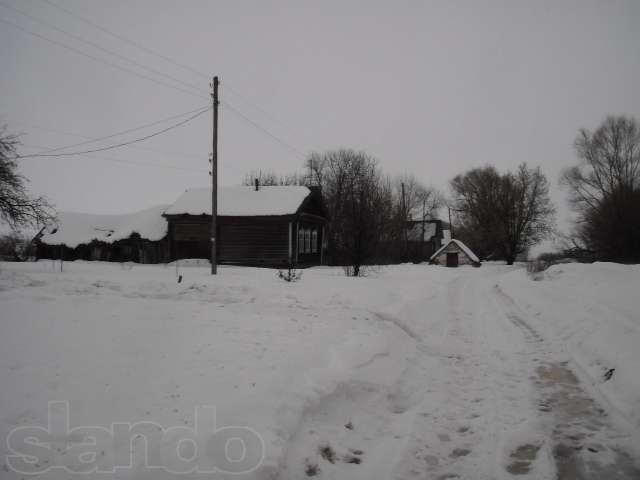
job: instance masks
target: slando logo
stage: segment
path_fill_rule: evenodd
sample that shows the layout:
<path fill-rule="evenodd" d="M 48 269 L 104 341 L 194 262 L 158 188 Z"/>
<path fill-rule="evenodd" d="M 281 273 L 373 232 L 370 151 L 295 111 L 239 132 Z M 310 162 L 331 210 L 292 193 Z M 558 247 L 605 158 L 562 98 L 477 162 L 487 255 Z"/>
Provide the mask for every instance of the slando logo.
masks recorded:
<path fill-rule="evenodd" d="M 71 429 L 69 424 L 70 410 L 69 401 L 53 401 L 48 403 L 48 428 L 36 426 L 23 426 L 12 429 L 6 440 L 10 455 L 6 456 L 6 466 L 15 472 L 23 474 L 40 474 L 56 468 L 79 474 L 100 473 L 114 473 L 116 469 L 161 469 L 174 474 L 203 473 L 227 473 L 240 474 L 252 472 L 263 462 L 265 450 L 264 441 L 256 431 L 246 426 L 230 426 L 218 427 L 216 423 L 216 410 L 214 406 L 197 406 L 194 413 L 194 427 L 176 426 L 165 428 L 160 424 L 149 421 L 112 423 L 110 428 L 95 426 L 79 426 Z"/>

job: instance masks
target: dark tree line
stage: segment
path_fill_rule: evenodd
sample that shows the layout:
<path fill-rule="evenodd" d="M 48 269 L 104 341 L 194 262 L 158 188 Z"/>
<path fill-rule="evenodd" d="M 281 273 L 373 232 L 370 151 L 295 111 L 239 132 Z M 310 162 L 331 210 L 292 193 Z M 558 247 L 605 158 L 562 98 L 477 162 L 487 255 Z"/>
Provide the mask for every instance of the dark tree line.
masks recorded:
<path fill-rule="evenodd" d="M 329 254 L 332 262 L 349 266 L 348 274 L 359 276 L 363 266 L 373 263 L 383 263 L 409 260 L 405 248 L 406 244 L 407 220 L 434 217 L 442 204 L 442 197 L 435 189 L 422 185 L 413 175 L 408 174 L 395 178 L 384 175 L 376 159 L 364 152 L 344 149 L 312 155 L 307 161 L 307 176 L 311 184 L 321 186 L 326 203 L 330 222 Z"/>
<path fill-rule="evenodd" d="M 257 177 L 262 185 L 304 185 L 321 187 L 327 215 L 329 219 L 327 255 L 332 264 L 343 265 L 348 275 L 361 276 L 364 267 L 373 263 L 382 263 L 407 260 L 404 249 L 407 220 L 418 217 L 432 218 L 442 204 L 442 197 L 435 189 L 424 187 L 413 175 L 407 174 L 393 179 L 383 173 L 376 159 L 365 152 L 348 149 L 341 149 L 322 153 L 313 153 L 306 160 L 303 173 L 286 175 L 278 175 L 273 172 L 249 172 L 242 183 L 252 185 Z"/>
<path fill-rule="evenodd" d="M 248 174 L 244 183 L 253 184 L 253 178 L 259 178 L 262 185 L 287 185 L 296 184 L 321 186 L 331 224 L 329 236 L 330 256 L 334 263 L 350 265 L 352 274 L 359 275 L 362 266 L 372 262 L 401 261 L 408 259 L 406 250 L 407 220 L 433 217 L 442 204 L 442 198 L 436 190 L 424 187 L 411 175 L 392 179 L 382 173 L 376 160 L 364 152 L 344 149 L 314 154 L 307 159 L 304 173 L 279 176 L 272 172 Z M 594 131 L 581 130 L 575 145 L 580 162 L 563 173 L 562 182 L 569 190 L 571 203 L 578 215 L 573 245 L 583 252 L 591 252 L 596 259 L 631 262 L 640 262 L 640 127 L 634 118 L 623 117 L 609 117 Z M 466 242 L 482 258 L 504 259 L 510 264 L 530 247 L 546 238 L 553 232 L 555 224 L 555 210 L 549 197 L 549 184 L 541 170 L 522 164 L 514 171 L 501 173 L 491 166 L 473 169 L 456 176 L 450 183 L 452 194 L 450 203 L 455 221 L 455 236 Z"/>
<path fill-rule="evenodd" d="M 546 178 L 539 168 L 530 168 L 525 164 L 521 164 L 515 172 L 508 172 L 501 174 L 492 166 L 473 169 L 457 176 L 451 182 L 451 189 L 453 194 L 452 205 L 456 220 L 455 232 L 457 237 L 468 243 L 481 258 L 495 258 L 504 259 L 511 265 L 519 254 L 526 252 L 528 248 L 548 236 L 553 231 L 555 210 L 549 197 L 549 186 Z"/>
<path fill-rule="evenodd" d="M 581 130 L 575 142 L 575 148 L 579 159 L 579 163 L 563 172 L 561 181 L 569 190 L 571 204 L 577 214 L 577 223 L 573 237 L 573 246 L 592 252 L 595 259 L 625 262 L 640 262 L 640 127 L 634 118 L 622 116 L 609 116 L 595 131 Z"/>
<path fill-rule="evenodd" d="M 564 253 L 582 260 L 601 260 L 621 262 L 640 262 L 640 126 L 634 118 L 623 116 L 608 116 L 595 131 L 581 129 L 574 144 L 579 162 L 562 173 L 561 182 L 568 190 L 570 203 L 577 216 L 574 230 Z M 539 169 L 531 169 L 522 164 L 515 173 L 500 174 L 494 167 L 478 168 L 457 176 L 452 181 L 453 200 L 452 204 L 457 222 L 456 235 L 469 243 L 481 257 L 505 258 L 510 263 L 519 254 L 551 233 L 553 225 L 553 208 L 548 197 L 548 183 Z"/>

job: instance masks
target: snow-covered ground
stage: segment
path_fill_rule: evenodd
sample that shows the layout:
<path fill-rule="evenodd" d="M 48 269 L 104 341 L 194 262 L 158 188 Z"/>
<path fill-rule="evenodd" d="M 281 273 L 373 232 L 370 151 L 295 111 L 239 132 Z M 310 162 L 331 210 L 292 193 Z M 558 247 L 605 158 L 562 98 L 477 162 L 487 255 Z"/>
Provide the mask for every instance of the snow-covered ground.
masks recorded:
<path fill-rule="evenodd" d="M 206 265 L 151 266 L 79 262 L 43 262 L 0 265 L 0 433 L 4 465 L 0 478 L 23 478 L 14 467 L 41 473 L 35 478 L 66 479 L 74 475 L 53 465 L 92 472 L 83 478 L 119 479 L 230 478 L 274 479 L 505 478 L 638 478 L 640 411 L 640 268 L 607 264 L 555 266 L 535 282 L 519 266 L 485 265 L 481 269 L 407 265 L 381 268 L 360 279 L 346 278 L 339 268 L 307 269 L 298 283 L 285 283 L 267 269 L 224 267 L 212 278 Z M 122 459 L 132 458 L 132 467 L 122 467 Z M 32 454 L 31 465 L 19 455 Z M 70 426 L 64 426 L 67 404 Z M 145 461 L 145 439 L 150 448 Z"/>
<path fill-rule="evenodd" d="M 552 266 L 538 277 L 540 281 L 532 282 L 522 271 L 514 272 L 501 280 L 500 286 L 528 311 L 532 326 L 542 333 L 546 339 L 556 344 L 556 351 L 564 353 L 577 369 L 577 373 L 592 387 L 605 397 L 612 408 L 636 428 L 640 430 L 640 265 L 622 265 L 610 263 L 596 263 L 591 265 L 579 264 L 564 264 Z M 612 369 L 611 377 L 608 381 L 605 374 Z"/>

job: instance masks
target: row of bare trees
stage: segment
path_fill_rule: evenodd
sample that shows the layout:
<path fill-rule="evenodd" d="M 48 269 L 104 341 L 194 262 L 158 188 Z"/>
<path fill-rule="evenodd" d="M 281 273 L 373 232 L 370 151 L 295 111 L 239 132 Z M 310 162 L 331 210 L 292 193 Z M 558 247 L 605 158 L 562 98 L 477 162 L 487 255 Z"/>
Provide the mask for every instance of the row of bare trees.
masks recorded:
<path fill-rule="evenodd" d="M 595 131 L 581 129 L 574 144 L 579 162 L 563 171 L 559 182 L 568 190 L 570 204 L 576 214 L 574 230 L 564 237 L 570 241 L 565 252 L 579 258 L 635 263 L 640 262 L 640 126 L 635 118 L 624 116 L 608 116 Z M 452 194 L 451 204 L 456 222 L 457 236 L 469 243 L 482 258 L 500 258 L 512 263 L 518 255 L 549 235 L 554 229 L 554 208 L 550 201 L 548 182 L 538 167 L 533 169 L 523 164 L 514 172 L 500 173 L 493 167 L 476 168 L 455 177 L 450 183 Z"/>
<path fill-rule="evenodd" d="M 322 187 L 331 224 L 329 244 L 330 256 L 335 263 L 350 265 L 353 276 L 359 276 L 362 266 L 372 262 L 384 263 L 409 260 L 406 243 L 407 220 L 432 219 L 443 204 L 443 197 L 435 188 L 422 185 L 414 175 L 408 173 L 392 178 L 382 172 L 376 159 L 364 152 L 344 149 L 318 154 L 311 154 L 306 165 L 311 184 Z"/>
<path fill-rule="evenodd" d="M 407 260 L 404 238 L 408 219 L 432 218 L 443 203 L 443 197 L 436 189 L 422 185 L 411 173 L 392 178 L 383 173 L 377 160 L 366 152 L 347 149 L 340 149 L 321 153 L 312 153 L 306 161 L 303 174 L 278 175 L 273 172 L 250 172 L 245 176 L 244 185 L 250 185 L 258 178 L 261 185 L 304 185 L 321 187 L 330 225 L 328 232 L 328 256 L 332 263 L 346 266 L 345 270 L 349 275 L 358 276 L 363 273 L 363 267 L 369 264 Z"/>
<path fill-rule="evenodd" d="M 286 185 L 299 184 L 320 186 L 330 222 L 328 256 L 334 264 L 347 265 L 349 274 L 358 276 L 366 264 L 406 261 L 410 259 L 407 244 L 408 221 L 435 218 L 445 203 L 443 196 L 435 188 L 424 187 L 411 173 L 392 178 L 383 174 L 376 159 L 364 152 L 344 149 L 314 154 L 307 159 L 304 174 L 278 175 L 272 172 L 252 172 L 246 175 L 244 183 L 250 186 L 256 177 L 262 185 Z M 505 259 L 510 264 L 530 246 L 544 238 L 553 230 L 555 210 L 549 197 L 549 185 L 541 170 L 522 163 L 515 172 L 500 173 L 493 167 L 476 168 L 455 177 L 450 183 L 452 195 L 448 203 L 454 213 L 457 237 L 465 241 L 483 258 Z"/>
<path fill-rule="evenodd" d="M 444 203 L 442 195 L 432 187 L 425 187 L 410 173 L 393 179 L 383 173 L 377 160 L 365 152 L 347 148 L 309 155 L 303 172 L 280 176 L 271 171 L 246 174 L 245 183 L 251 185 L 256 177 L 262 185 L 309 185 L 321 187 L 330 221 L 329 256 L 334 263 L 350 265 L 352 275 L 361 275 L 363 264 L 407 260 L 406 241 L 407 221 L 435 217 Z M 571 240 L 576 249 L 591 252 L 596 259 L 631 262 L 640 262 L 640 127 L 634 117 L 608 117 L 595 131 L 581 130 L 575 142 L 579 163 L 563 172 L 561 182 L 569 190 L 571 203 L 577 214 L 577 224 Z M 473 169 L 456 176 L 450 183 L 451 197 L 448 203 L 453 212 L 457 237 L 465 240 L 481 258 L 502 258 L 512 263 L 520 253 L 550 234 L 554 228 L 554 208 L 549 198 L 549 184 L 540 169 L 521 164 L 514 172 L 501 173 L 491 166 Z M 0 134 L 0 219 L 15 229 L 31 225 L 42 225 L 54 218 L 54 211 L 44 197 L 32 197 L 26 191 L 26 179 L 17 172 L 16 155 L 18 138 L 1 129 Z"/>

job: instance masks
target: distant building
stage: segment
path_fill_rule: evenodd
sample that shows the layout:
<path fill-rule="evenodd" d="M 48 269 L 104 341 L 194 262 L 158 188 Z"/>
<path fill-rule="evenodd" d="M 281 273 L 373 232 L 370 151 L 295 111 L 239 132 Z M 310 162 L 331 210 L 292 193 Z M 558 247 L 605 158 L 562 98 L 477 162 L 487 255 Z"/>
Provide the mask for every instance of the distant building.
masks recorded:
<path fill-rule="evenodd" d="M 476 255 L 462 242 L 456 239 L 452 239 L 445 244 L 431 256 L 430 263 L 441 265 L 445 265 L 448 267 L 457 267 L 460 265 L 472 265 L 477 267 L 481 265 L 480 261 Z"/>
<path fill-rule="evenodd" d="M 75 260 L 96 260 L 121 262 L 130 261 L 141 263 L 156 263 L 164 261 L 167 256 L 167 245 L 166 241 L 167 225 L 161 214 L 168 206 L 162 205 L 130 214 L 109 215 L 66 212 L 59 212 L 55 233 L 43 233 L 37 241 L 36 250 L 36 258 Z"/>
<path fill-rule="evenodd" d="M 413 219 L 406 222 L 406 229 L 407 251 L 408 259 L 415 262 L 426 261 L 430 258 L 433 253 L 441 247 L 444 233 L 443 223 L 440 219 L 427 218 L 429 219 Z"/>

